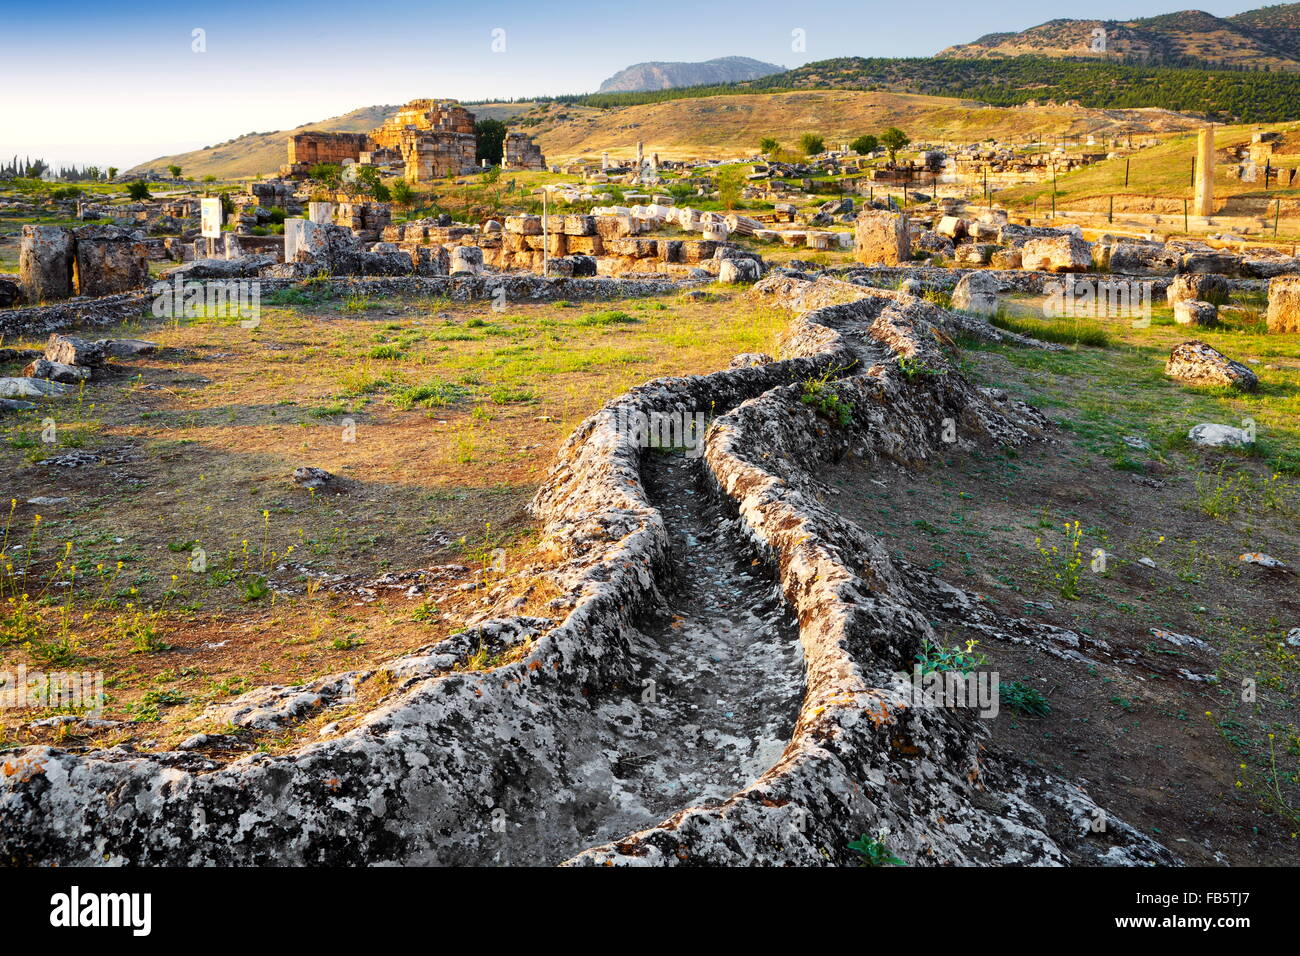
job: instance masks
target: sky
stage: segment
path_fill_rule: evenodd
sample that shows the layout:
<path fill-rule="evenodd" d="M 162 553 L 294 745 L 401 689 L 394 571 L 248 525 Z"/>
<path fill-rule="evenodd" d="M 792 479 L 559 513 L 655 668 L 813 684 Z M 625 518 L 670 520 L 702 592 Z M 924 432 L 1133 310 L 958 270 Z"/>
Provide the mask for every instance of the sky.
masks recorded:
<path fill-rule="evenodd" d="M 1020 30 L 1056 18 L 1128 19 L 1185 9 L 1177 0 L 1000 0 L 996 5 L 965 0 L 931 0 L 923 6 L 878 0 L 821 0 L 801 5 L 782 0 L 746 0 L 742 3 L 669 0 L 611 3 L 432 0 L 387 0 L 371 6 L 358 0 L 316 0 L 286 4 L 268 0 L 219 0 L 202 3 L 105 0 L 0 0 L 0 66 L 8 79 L 0 99 L 0 158 L 26 154 L 52 162 L 127 167 L 164 155 L 222 142 L 245 133 L 287 129 L 376 104 L 397 104 L 420 97 L 474 100 L 594 91 L 611 74 L 635 62 L 746 56 L 788 67 L 837 56 L 925 56 L 991 32 Z M 1196 6 L 1221 17 L 1266 4 L 1237 0 Z"/>

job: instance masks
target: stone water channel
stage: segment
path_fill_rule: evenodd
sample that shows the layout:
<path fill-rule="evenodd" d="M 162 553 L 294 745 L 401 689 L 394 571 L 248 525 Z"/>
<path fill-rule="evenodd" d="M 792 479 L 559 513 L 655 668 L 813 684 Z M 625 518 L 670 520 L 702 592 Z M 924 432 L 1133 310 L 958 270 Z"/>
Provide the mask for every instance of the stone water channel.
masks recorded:
<path fill-rule="evenodd" d="M 649 500 L 660 512 L 671 540 L 672 568 L 659 589 L 663 599 L 634 617 L 627 635 L 640 684 L 597 700 L 571 732 L 599 745 L 568 751 L 583 758 L 569 769 L 567 788 L 556 794 L 549 820 L 507 829 L 508 834 L 482 863 L 558 863 L 583 850 L 656 825 L 682 808 L 717 805 L 759 777 L 780 758 L 792 733 L 804 692 L 804 663 L 797 624 L 772 571 L 746 547 L 737 518 L 729 516 L 703 479 L 703 459 L 650 449 L 642 457 L 642 475 Z"/>

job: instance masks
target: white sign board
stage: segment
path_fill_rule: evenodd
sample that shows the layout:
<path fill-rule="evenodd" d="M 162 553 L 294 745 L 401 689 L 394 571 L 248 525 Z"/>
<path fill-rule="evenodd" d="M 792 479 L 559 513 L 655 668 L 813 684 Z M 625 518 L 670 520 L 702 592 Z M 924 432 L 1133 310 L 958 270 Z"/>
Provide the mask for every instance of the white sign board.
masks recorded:
<path fill-rule="evenodd" d="M 217 238 L 221 237 L 222 213 L 221 200 L 217 198 L 203 198 L 201 202 L 201 236 L 208 238 Z"/>

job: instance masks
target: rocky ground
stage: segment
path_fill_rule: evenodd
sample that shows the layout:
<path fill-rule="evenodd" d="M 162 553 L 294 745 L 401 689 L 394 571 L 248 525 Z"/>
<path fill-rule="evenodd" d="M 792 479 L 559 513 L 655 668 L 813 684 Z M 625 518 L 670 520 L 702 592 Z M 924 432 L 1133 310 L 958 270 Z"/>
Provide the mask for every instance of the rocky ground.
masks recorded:
<path fill-rule="evenodd" d="M 1002 328 L 911 295 L 842 282 L 810 284 L 796 274 L 764 279 L 755 295 L 796 312 L 778 361 L 747 354 L 726 372 L 657 380 L 624 393 L 572 431 L 530 507 L 539 527 L 527 570 L 494 576 L 488 565 L 459 592 L 484 604 L 451 612 L 471 625 L 430 644 L 391 644 L 306 683 L 263 686 L 206 702 L 183 740 L 122 742 L 112 749 L 29 747 L 5 752 L 3 852 L 16 862 L 106 860 L 145 862 L 676 863 L 1110 863 L 1282 861 L 1294 815 L 1294 653 L 1286 648 L 1290 573 L 1257 555 L 1294 562 L 1295 483 L 1258 456 L 1201 450 L 1127 423 L 1147 413 L 1140 388 L 1130 406 L 1106 389 L 1081 402 L 1064 374 L 1105 383 L 1096 366 L 1142 367 L 1153 359 L 1140 348 L 1118 356 L 1025 337 L 1025 322 L 995 316 Z M 918 702 L 905 675 L 917 665 L 998 673 L 1009 693 L 996 716 Z M 636 414 L 703 413 L 709 425 L 703 451 L 646 447 L 625 425 Z M 461 580 L 465 567 L 317 582 L 367 600 Z M 1263 388 L 1253 400 L 1233 392 L 1186 392 L 1197 410 L 1249 400 L 1266 430 L 1277 377 L 1261 367 Z M 1260 450 L 1285 462 L 1293 436 L 1280 426 Z M 88 720 L 46 726 L 94 738 Z M 132 812 L 105 814 L 129 793 Z M 411 614 L 415 636 L 430 615 Z"/>

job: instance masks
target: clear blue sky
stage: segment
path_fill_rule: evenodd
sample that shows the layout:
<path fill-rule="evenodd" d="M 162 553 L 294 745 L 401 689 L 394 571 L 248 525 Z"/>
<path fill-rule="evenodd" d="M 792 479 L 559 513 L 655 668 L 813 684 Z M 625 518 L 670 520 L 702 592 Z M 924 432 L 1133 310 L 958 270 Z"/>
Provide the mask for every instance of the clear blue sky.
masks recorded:
<path fill-rule="evenodd" d="M 477 99 L 594 91 L 603 79 L 631 63 L 650 60 L 699 60 L 728 55 L 747 56 L 788 66 L 835 56 L 924 56 L 987 33 L 1022 29 L 1056 18 L 1126 19 L 1178 10 L 1177 0 L 1002 0 L 996 5 L 965 0 L 933 0 L 924 6 L 877 0 L 819 0 L 805 4 L 759 0 L 736 3 L 666 0 L 600 3 L 499 0 L 492 2 L 317 0 L 292 3 L 211 0 L 202 4 L 107 0 L 0 0 L 0 59 L 9 83 L 0 101 L 0 155 L 29 154 L 57 162 L 126 166 L 164 154 L 221 142 L 246 132 L 284 129 L 378 103 L 399 103 L 420 96 Z M 1221 17 L 1265 4 L 1235 0 L 1198 6 Z M 206 52 L 193 52 L 193 30 L 205 30 Z M 791 34 L 805 30 L 806 50 L 792 50 Z M 504 52 L 493 51 L 493 30 L 504 30 Z"/>

